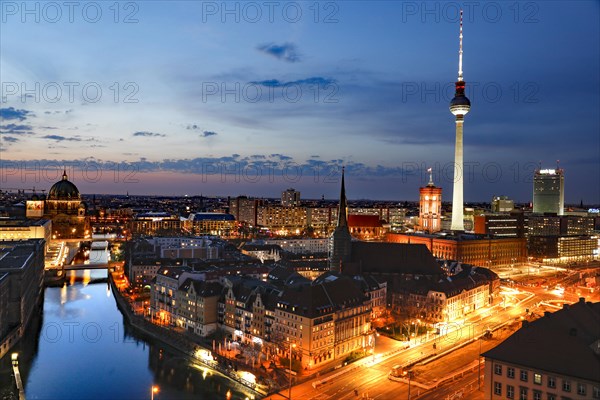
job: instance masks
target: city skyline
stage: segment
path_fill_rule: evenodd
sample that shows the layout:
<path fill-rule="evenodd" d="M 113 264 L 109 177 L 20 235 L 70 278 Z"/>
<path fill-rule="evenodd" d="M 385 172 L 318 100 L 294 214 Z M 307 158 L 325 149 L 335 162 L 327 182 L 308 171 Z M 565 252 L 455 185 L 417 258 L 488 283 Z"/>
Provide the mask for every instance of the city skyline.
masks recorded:
<path fill-rule="evenodd" d="M 414 200 L 428 177 L 426 169 L 433 166 L 435 182 L 451 197 L 454 126 L 447 107 L 453 93 L 457 60 L 458 3 L 430 3 L 424 10 L 422 3 L 286 3 L 272 10 L 259 1 L 254 9 L 242 3 L 230 3 L 231 9 L 220 9 L 224 3 L 119 3 L 119 7 L 100 6 L 101 16 L 88 6 L 60 12 L 38 3 L 39 10 L 27 14 L 20 3 L 3 2 L 0 71 L 1 88 L 1 186 L 48 189 L 66 166 L 83 193 L 278 196 L 286 187 L 295 187 L 307 198 L 336 198 L 342 165 L 346 167 L 349 199 Z M 600 203 L 598 188 L 588 182 L 599 181 L 598 156 L 599 57 L 598 48 L 598 3 L 493 3 L 487 7 L 464 4 L 466 93 L 474 106 L 465 134 L 464 164 L 474 172 L 464 179 L 465 202 L 488 201 L 495 195 L 506 195 L 520 202 L 532 201 L 534 168 L 554 168 L 557 158 L 565 172 L 565 203 Z M 39 166 L 52 168 L 50 172 L 34 171 Z M 23 165 L 35 172 L 22 172 Z"/>

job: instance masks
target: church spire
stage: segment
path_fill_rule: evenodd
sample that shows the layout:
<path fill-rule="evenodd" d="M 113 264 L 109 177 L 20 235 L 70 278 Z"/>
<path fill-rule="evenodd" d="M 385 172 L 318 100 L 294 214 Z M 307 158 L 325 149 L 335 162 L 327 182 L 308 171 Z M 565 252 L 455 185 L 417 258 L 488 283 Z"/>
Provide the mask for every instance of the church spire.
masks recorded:
<path fill-rule="evenodd" d="M 68 180 L 67 174 L 66 172 L 66 168 L 64 168 L 62 178 L 62 180 Z"/>
<path fill-rule="evenodd" d="M 344 179 L 345 169 L 346 168 L 342 167 L 342 173 L 341 188 L 339 204 L 338 215 L 338 222 L 337 226 L 347 226 L 347 203 L 345 189 L 345 181 Z"/>

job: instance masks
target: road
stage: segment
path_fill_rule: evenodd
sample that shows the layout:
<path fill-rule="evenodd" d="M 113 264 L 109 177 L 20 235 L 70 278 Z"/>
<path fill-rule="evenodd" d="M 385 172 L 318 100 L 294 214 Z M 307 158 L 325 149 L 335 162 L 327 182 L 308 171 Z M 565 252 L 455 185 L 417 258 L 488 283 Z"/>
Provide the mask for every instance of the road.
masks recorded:
<path fill-rule="evenodd" d="M 518 328 L 522 319 L 542 316 L 544 311 L 554 311 L 565 303 L 573 303 L 579 299 L 576 292 L 547 289 L 541 286 L 520 286 L 518 284 L 511 287 L 501 287 L 501 303 L 472 314 L 469 318 L 442 326 L 440 336 L 434 336 L 426 341 L 388 357 L 376 356 L 367 358 L 311 381 L 295 386 L 292 393 L 292 398 L 306 400 L 351 399 L 364 398 L 384 400 L 408 398 L 408 384 L 389 380 L 388 375 L 393 366 L 407 364 L 411 360 L 417 360 L 430 354 L 436 354 L 456 349 L 438 360 L 443 361 L 438 366 L 427 364 L 431 385 L 435 379 L 448 376 L 452 371 L 448 371 L 447 365 L 453 365 L 457 369 L 473 361 L 478 353 L 466 356 L 464 363 L 447 361 L 454 355 L 473 352 L 473 346 L 478 346 L 477 339 L 488 329 L 494 330 L 511 324 Z M 414 400 L 416 393 L 421 398 L 442 399 L 473 384 L 477 377 L 477 370 L 453 382 L 445 384 L 431 392 L 424 394 L 425 390 L 411 385 L 411 396 Z M 569 280 L 572 273 L 551 279 L 563 282 Z M 482 352 L 497 345 L 499 341 L 492 345 L 486 342 L 482 348 Z M 469 341 L 473 344 L 461 348 Z M 316 382 L 325 382 L 314 387 Z M 436 342 L 436 350 L 432 349 Z"/>

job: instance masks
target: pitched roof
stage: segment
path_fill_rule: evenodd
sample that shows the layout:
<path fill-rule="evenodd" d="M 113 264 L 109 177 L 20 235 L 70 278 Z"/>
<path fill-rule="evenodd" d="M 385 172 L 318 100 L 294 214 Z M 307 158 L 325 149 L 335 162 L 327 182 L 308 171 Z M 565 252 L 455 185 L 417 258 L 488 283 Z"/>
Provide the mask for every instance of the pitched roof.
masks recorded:
<path fill-rule="evenodd" d="M 327 315 L 332 313 L 336 310 L 346 307 L 353 307 L 363 304 L 366 298 L 358 284 L 354 284 L 351 278 L 334 274 L 330 274 L 325 279 L 313 282 L 313 284 L 286 288 L 278 299 L 278 303 L 283 303 L 288 305 L 287 311 L 295 314 L 313 318 L 323 315 Z"/>
<path fill-rule="evenodd" d="M 372 227 L 370 228 L 382 227 L 382 223 L 378 215 L 356 215 L 350 214 L 352 215 L 348 215 L 348 225 L 351 227 Z"/>
<path fill-rule="evenodd" d="M 520 329 L 496 347 L 482 354 L 484 357 L 563 375 L 592 381 L 600 383 L 600 302 L 590 303 L 581 298 L 579 302 L 571 305 L 566 305 L 560 310 L 553 313 L 546 313 L 544 317 L 532 322 L 525 321 Z"/>
<path fill-rule="evenodd" d="M 352 262 L 358 262 L 361 266 L 361 272 L 366 273 L 397 273 L 412 274 L 433 275 L 442 274 L 443 272 L 433 256 L 424 244 L 406 244 L 382 242 L 370 242 L 356 241 L 352 243 Z"/>
<path fill-rule="evenodd" d="M 188 277 L 180 287 L 179 290 L 188 291 L 192 285 L 197 297 L 208 297 L 217 296 L 221 294 L 223 287 L 220 283 L 216 282 L 209 282 L 192 279 Z"/>

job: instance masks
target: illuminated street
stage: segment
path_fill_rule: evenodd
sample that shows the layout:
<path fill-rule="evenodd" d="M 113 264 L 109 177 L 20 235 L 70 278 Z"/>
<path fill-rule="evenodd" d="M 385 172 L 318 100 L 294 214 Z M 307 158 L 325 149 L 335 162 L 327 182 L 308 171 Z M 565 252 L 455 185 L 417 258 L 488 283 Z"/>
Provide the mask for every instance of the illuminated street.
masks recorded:
<path fill-rule="evenodd" d="M 521 320 L 525 318 L 527 311 L 535 317 L 543 315 L 544 311 L 554 311 L 566 303 L 576 302 L 578 298 L 576 293 L 540 287 L 524 287 L 515 283 L 512 287 L 502 286 L 499 294 L 505 299 L 494 306 L 475 313 L 464 321 L 459 321 L 443 326 L 441 332 L 446 334 L 438 338 L 431 336 L 428 341 L 389 357 L 380 357 L 374 364 L 371 357 L 318 378 L 293 387 L 293 399 L 346 399 L 355 398 L 354 389 L 358 390 L 359 397 L 366 396 L 375 399 L 385 399 L 408 398 L 408 384 L 389 380 L 388 375 L 393 366 L 406 364 L 407 360 L 416 360 L 432 354 L 448 351 L 452 348 L 459 348 L 433 362 L 414 367 L 416 382 L 424 382 L 430 385 L 475 361 L 480 348 L 478 339 L 468 346 L 459 347 L 470 340 L 476 339 L 488 329 L 495 331 L 491 340 L 481 340 L 481 350 L 485 351 L 499 343 L 498 336 L 503 338 L 520 326 Z M 442 385 L 430 394 L 424 395 L 418 398 L 440 399 L 442 395 L 450 395 L 459 391 L 478 379 L 476 372 L 471 372 L 452 382 Z M 562 273 L 557 277 L 552 277 L 550 284 L 567 280 L 576 272 L 566 274 Z M 413 385 L 411 389 L 411 394 L 427 392 Z M 327 382 L 313 389 L 313 383 L 325 380 Z M 331 379 L 327 377 L 340 374 L 344 370 L 349 371 Z M 378 338 L 378 342 L 382 340 L 391 340 L 386 338 Z M 398 347 L 403 346 L 403 342 L 397 342 Z M 426 338 L 419 338 L 419 343 Z M 432 349 L 435 342 L 437 349 Z"/>

